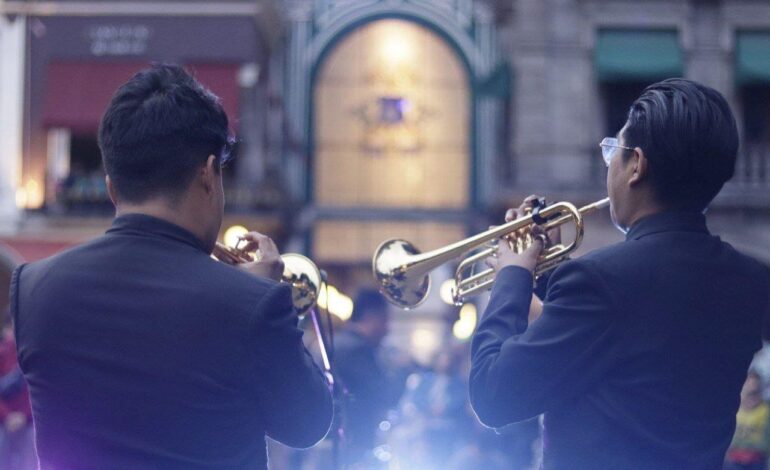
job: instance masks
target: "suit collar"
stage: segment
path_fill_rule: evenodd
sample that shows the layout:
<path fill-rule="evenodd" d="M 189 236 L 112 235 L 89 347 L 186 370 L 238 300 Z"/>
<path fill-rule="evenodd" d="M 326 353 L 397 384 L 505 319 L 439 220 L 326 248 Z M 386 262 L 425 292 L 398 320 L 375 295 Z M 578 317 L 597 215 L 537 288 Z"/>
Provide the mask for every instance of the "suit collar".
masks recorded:
<path fill-rule="evenodd" d="M 185 229 L 177 225 L 163 219 L 139 213 L 129 213 L 115 218 L 111 226 L 106 233 L 126 233 L 138 235 L 148 235 L 171 239 L 190 245 L 207 253 L 209 252 L 205 244 L 192 233 Z"/>
<path fill-rule="evenodd" d="M 631 228 L 626 235 L 626 240 L 635 240 L 654 233 L 677 231 L 709 233 L 707 228 L 704 214 L 693 211 L 665 211 L 644 217 L 636 222 Z"/>

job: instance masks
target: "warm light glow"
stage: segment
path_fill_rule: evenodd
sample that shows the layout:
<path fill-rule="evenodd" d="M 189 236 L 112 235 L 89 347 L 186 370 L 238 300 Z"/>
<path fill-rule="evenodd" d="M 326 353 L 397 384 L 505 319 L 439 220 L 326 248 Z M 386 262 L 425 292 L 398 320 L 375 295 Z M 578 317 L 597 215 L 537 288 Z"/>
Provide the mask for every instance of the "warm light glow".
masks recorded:
<path fill-rule="evenodd" d="M 27 204 L 27 196 L 26 192 L 24 188 L 18 188 L 16 191 L 15 197 L 16 203 L 17 208 L 23 209 L 26 208 Z"/>
<path fill-rule="evenodd" d="M 460 317 L 453 326 L 453 335 L 458 339 L 462 341 L 469 339 L 472 335 L 477 325 L 477 310 L 474 304 L 466 304 L 461 308 Z"/>
<path fill-rule="evenodd" d="M 225 232 L 223 239 L 225 245 L 233 247 L 237 245 L 239 238 L 247 233 L 248 233 L 248 229 L 239 225 L 235 225 L 228 228 Z"/>
<path fill-rule="evenodd" d="M 23 187 L 17 189 L 15 196 L 17 207 L 21 208 L 32 209 L 38 208 L 42 206 L 44 202 L 44 194 L 42 188 L 35 179 L 28 179 Z"/>
<path fill-rule="evenodd" d="M 352 315 L 354 304 L 351 298 L 344 294 L 340 293 L 336 287 L 332 285 L 324 285 L 321 289 L 317 303 L 320 308 L 327 310 L 332 314 L 344 321 L 347 321 Z"/>
<path fill-rule="evenodd" d="M 320 292 L 319 297 L 317 302 L 319 307 L 326 309 L 327 307 L 327 298 L 334 298 L 339 293 L 337 288 L 333 285 L 325 284 L 322 288 Z"/>
<path fill-rule="evenodd" d="M 390 65 L 395 65 L 402 64 L 412 59 L 413 53 L 413 48 L 408 39 L 403 36 L 402 32 L 395 27 L 382 42 L 382 51 L 383 59 Z"/>
<path fill-rule="evenodd" d="M 440 340 L 436 332 L 432 330 L 424 328 L 414 330 L 411 336 L 411 345 L 414 350 L 415 356 L 422 357 L 430 357 L 434 351 L 440 346 Z"/>
<path fill-rule="evenodd" d="M 422 168 L 416 165 L 410 165 L 405 173 L 405 179 L 409 184 L 414 185 L 420 185 L 423 181 L 423 172 Z"/>
<path fill-rule="evenodd" d="M 465 305 L 461 308 L 459 316 L 461 320 L 471 321 L 475 324 L 477 317 L 477 310 L 475 305 L 470 303 Z"/>
<path fill-rule="evenodd" d="M 447 304 L 454 306 L 455 304 L 453 296 L 453 292 L 456 284 L 454 279 L 448 279 L 442 283 L 440 289 L 440 296 L 442 300 Z"/>

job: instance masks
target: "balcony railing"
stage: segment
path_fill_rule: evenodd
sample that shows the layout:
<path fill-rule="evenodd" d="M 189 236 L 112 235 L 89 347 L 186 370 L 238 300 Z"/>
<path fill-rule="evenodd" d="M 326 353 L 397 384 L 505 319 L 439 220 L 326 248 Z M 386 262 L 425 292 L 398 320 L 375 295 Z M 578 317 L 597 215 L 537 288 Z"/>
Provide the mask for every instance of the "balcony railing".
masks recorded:
<path fill-rule="evenodd" d="M 55 201 L 49 202 L 47 209 L 50 213 L 68 215 L 81 215 L 103 216 L 111 215 L 115 210 L 108 196 L 103 172 L 99 170 L 86 173 L 73 173 L 59 181 L 55 187 L 56 195 Z M 283 182 L 278 176 L 274 176 L 257 185 L 251 186 L 240 184 L 228 178 L 224 184 L 227 204 L 226 208 L 228 212 L 237 212 L 272 211 L 285 208 L 289 202 L 287 192 L 282 186 Z"/>
<path fill-rule="evenodd" d="M 606 179 L 607 171 L 601 158 L 597 156 L 598 150 L 594 145 L 582 150 L 582 155 L 574 155 L 576 160 L 583 158 L 583 168 L 579 165 L 570 166 L 570 170 L 582 176 L 563 183 L 558 177 L 544 173 L 542 178 L 518 178 L 500 183 L 503 188 L 494 203 L 509 204 L 511 200 L 515 201 L 527 194 L 543 194 L 551 197 L 570 198 L 579 202 L 587 202 L 606 193 Z M 714 202 L 715 206 L 738 208 L 770 210 L 770 141 L 743 144 L 740 148 L 733 177 L 724 187 Z"/>

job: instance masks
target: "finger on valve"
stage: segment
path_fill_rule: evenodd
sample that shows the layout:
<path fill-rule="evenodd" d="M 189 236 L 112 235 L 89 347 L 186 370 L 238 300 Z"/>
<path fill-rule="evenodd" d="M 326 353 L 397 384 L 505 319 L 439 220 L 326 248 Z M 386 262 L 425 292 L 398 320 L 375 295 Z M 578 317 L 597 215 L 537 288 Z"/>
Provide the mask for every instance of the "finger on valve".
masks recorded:
<path fill-rule="evenodd" d="M 548 246 L 549 242 L 548 235 L 542 227 L 538 225 L 533 225 L 530 232 L 532 245 L 539 244 L 539 250 L 540 252 Z"/>
<path fill-rule="evenodd" d="M 275 244 L 271 238 L 258 232 L 250 232 L 241 236 L 241 240 L 246 243 L 242 245 L 240 249 L 247 252 L 259 251 L 259 258 L 271 258 L 281 256 Z"/>

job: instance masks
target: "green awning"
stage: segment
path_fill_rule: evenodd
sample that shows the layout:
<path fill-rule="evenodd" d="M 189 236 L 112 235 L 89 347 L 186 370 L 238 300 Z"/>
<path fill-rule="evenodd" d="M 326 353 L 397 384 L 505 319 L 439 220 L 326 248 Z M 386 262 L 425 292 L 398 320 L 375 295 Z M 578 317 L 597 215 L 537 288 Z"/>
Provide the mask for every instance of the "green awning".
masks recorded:
<path fill-rule="evenodd" d="M 770 32 L 766 31 L 762 32 L 739 32 L 737 36 L 736 55 L 736 80 L 738 84 L 742 85 L 754 83 L 766 83 L 770 82 Z"/>
<path fill-rule="evenodd" d="M 620 29 L 603 29 L 598 31 L 598 39 L 595 51 L 595 62 L 597 74 L 600 81 L 647 81 L 682 76 L 683 72 L 683 59 L 677 31 L 673 30 L 642 30 Z"/>

